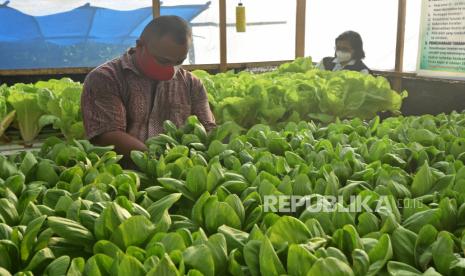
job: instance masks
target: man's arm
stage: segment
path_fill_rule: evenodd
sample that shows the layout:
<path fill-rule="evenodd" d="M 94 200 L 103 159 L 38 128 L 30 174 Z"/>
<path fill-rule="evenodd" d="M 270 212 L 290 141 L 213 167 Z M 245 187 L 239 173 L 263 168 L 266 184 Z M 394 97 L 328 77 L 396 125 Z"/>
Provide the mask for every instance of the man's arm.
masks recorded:
<path fill-rule="evenodd" d="M 214 116 L 210 108 L 208 100 L 207 92 L 204 86 L 199 79 L 192 76 L 192 80 L 193 82 L 191 94 L 192 96 L 192 115 L 196 115 L 200 121 L 207 131 L 209 131 L 215 127 L 216 127 L 216 124 Z"/>
<path fill-rule="evenodd" d="M 147 148 L 143 142 L 125 132 L 119 131 L 109 131 L 111 132 L 106 132 L 92 139 L 91 142 L 92 142 L 98 145 L 115 145 L 115 151 L 122 155 L 130 157 L 131 150 L 146 151 Z"/>

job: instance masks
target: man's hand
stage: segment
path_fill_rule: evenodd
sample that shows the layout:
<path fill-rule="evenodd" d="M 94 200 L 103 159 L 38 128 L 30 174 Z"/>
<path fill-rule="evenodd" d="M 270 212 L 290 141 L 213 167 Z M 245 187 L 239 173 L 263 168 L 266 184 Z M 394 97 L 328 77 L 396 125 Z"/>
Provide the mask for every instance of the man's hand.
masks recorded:
<path fill-rule="evenodd" d="M 129 168 L 133 169 L 135 166 L 131 159 L 130 155 L 131 151 L 135 150 L 140 151 L 145 151 L 148 149 L 144 143 L 125 132 L 121 131 L 110 131 L 97 136 L 90 141 L 97 145 L 103 146 L 114 145 L 116 153 L 123 155 L 122 164 L 125 168 Z"/>

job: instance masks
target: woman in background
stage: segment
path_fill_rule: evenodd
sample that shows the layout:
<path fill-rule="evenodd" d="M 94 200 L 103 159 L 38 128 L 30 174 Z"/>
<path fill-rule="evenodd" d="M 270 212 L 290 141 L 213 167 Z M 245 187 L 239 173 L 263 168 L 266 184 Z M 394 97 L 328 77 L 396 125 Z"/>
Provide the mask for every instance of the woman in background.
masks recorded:
<path fill-rule="evenodd" d="M 369 74 L 371 73 L 370 69 L 361 61 L 365 58 L 365 53 L 363 49 L 363 44 L 361 36 L 357 32 L 351 31 L 346 31 L 337 37 L 335 41 L 335 57 L 325 57 L 317 66 L 319 69 L 333 71 L 346 70 L 357 71 L 365 74 Z"/>

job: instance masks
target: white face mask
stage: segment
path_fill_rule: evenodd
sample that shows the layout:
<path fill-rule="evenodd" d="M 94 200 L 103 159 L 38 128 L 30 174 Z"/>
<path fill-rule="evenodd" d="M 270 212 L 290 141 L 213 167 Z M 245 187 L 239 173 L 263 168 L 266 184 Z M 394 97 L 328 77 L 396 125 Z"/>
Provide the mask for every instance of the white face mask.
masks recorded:
<path fill-rule="evenodd" d="M 336 51 L 336 57 L 338 58 L 339 62 L 347 62 L 351 60 L 352 58 L 352 57 L 351 53 L 347 52 L 340 51 Z"/>
<path fill-rule="evenodd" d="M 181 66 L 182 65 L 175 65 L 177 66 L 173 66 L 174 70 L 173 78 L 174 78 L 179 70 L 180 70 Z"/>

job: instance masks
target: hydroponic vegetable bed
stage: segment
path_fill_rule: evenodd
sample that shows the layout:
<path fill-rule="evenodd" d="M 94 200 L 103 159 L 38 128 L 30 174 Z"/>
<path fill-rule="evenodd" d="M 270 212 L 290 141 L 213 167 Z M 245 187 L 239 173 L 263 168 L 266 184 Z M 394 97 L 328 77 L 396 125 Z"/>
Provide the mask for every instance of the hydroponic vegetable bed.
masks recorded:
<path fill-rule="evenodd" d="M 133 152 L 132 157 L 141 172 L 125 171 L 117 164 L 119 157 L 108 148 L 96 147 L 83 140 L 66 143 L 56 138 L 47 139 L 40 151 L 0 157 L 0 270 L 2 274 L 39 275 L 347 275 L 463 275 L 465 204 L 465 114 L 455 113 L 449 115 L 427 116 L 364 121 L 356 119 L 324 125 L 304 122 L 289 123 L 278 133 L 266 125 L 256 125 L 242 135 L 234 134 L 234 123 L 224 123 L 208 135 L 195 117 L 191 117 L 183 128 L 177 128 L 169 122 L 165 123 L 166 134 L 148 140 L 149 153 Z M 313 194 L 307 205 L 299 205 L 293 210 L 278 200 Z M 355 205 L 354 196 L 370 208 L 359 211 L 351 208 Z M 336 203 L 329 200 L 335 196 L 341 196 Z M 329 209 L 315 211 L 319 205 Z"/>
<path fill-rule="evenodd" d="M 85 140 L 80 109 L 81 84 L 65 79 L 0 87 L 0 133 L 16 141 L 0 146 L 11 151 L 0 156 L 0 275 L 307 275 L 465 275 L 465 113 L 389 118 L 381 122 L 376 113 L 383 111 L 398 112 L 406 92 L 398 94 L 391 89 L 386 79 L 352 72 L 326 72 L 314 69 L 310 59 L 298 59 L 271 72 L 260 74 L 246 72 L 211 75 L 203 71 L 194 72 L 204 83 L 209 93 L 209 102 L 220 126 L 208 133 L 195 117 L 190 117 L 184 126 L 177 126 L 167 120 L 163 125 L 166 133 L 147 140 L 148 152 L 133 152 L 131 157 L 139 170 L 123 170 L 118 162 L 121 158 L 109 147 L 97 147 Z M 17 151 L 19 143 L 35 146 L 25 151 Z"/>
<path fill-rule="evenodd" d="M 261 74 L 246 72 L 235 74 L 231 72 L 214 75 L 210 75 L 204 71 L 194 72 L 203 82 L 209 94 L 209 102 L 218 123 L 233 122 L 237 125 L 237 129 L 247 129 L 258 123 L 264 123 L 276 128 L 282 128 L 287 122 L 314 119 L 325 122 L 332 122 L 337 118 L 372 118 L 380 111 L 399 112 L 403 98 L 407 96 L 406 92 L 399 94 L 393 91 L 385 78 L 364 75 L 357 72 L 328 72 L 315 69 L 310 58 L 301 58 L 290 63 L 284 64 L 273 71 Z M 24 144 L 30 145 L 44 129 L 52 127 L 68 140 L 84 138 L 84 131 L 80 109 L 80 101 L 82 90 L 82 85 L 69 79 L 65 78 L 60 80 L 40 81 L 34 84 L 19 83 L 11 86 L 0 85 L 0 137 L 5 134 L 9 136 L 12 128 L 18 129 Z"/>

